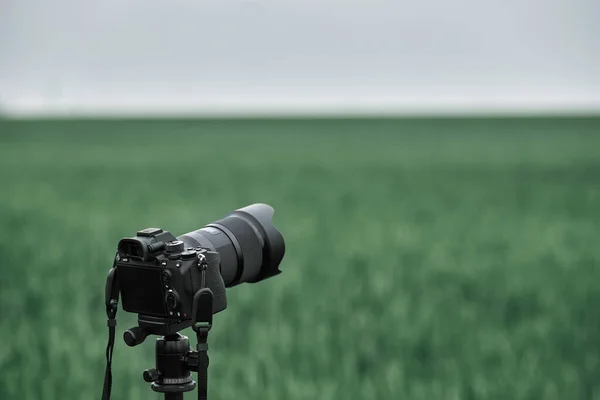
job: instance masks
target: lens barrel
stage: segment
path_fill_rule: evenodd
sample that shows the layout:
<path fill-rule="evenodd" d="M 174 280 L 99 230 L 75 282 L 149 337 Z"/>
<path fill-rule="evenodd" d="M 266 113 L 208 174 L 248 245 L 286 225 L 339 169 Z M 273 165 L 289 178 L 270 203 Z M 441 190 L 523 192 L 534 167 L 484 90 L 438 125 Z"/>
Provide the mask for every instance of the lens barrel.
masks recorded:
<path fill-rule="evenodd" d="M 274 226 L 272 221 L 274 210 L 271 206 L 264 204 L 253 204 L 235 211 L 220 220 L 213 222 L 198 230 L 177 237 L 189 247 L 203 246 L 219 252 L 221 260 L 221 272 L 225 285 L 229 287 L 245 282 L 254 283 L 276 275 L 280 273 L 279 266 L 285 252 L 285 244 L 282 235 Z"/>

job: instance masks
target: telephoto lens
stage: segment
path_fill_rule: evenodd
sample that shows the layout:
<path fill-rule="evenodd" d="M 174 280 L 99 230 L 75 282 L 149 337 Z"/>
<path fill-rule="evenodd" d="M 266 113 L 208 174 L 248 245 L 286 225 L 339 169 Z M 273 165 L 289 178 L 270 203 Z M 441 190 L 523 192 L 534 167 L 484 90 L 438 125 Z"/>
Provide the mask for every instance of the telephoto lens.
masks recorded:
<path fill-rule="evenodd" d="M 265 204 L 254 204 L 234 211 L 225 217 L 202 228 L 182 235 L 176 238 L 185 243 L 186 247 L 205 247 L 219 253 L 221 261 L 221 275 L 226 287 L 231 287 L 244 282 L 254 283 L 276 275 L 280 273 L 279 266 L 285 252 L 285 245 L 283 237 L 273 224 L 274 209 L 270 206 Z"/>

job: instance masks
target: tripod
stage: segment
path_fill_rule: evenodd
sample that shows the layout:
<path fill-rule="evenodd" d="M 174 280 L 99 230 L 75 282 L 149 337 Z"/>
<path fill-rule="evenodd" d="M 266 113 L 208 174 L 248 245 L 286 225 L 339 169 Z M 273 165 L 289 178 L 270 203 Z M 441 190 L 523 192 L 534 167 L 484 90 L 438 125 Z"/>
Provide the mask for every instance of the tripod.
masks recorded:
<path fill-rule="evenodd" d="M 155 350 L 156 354 L 156 367 L 144 371 L 143 377 L 145 381 L 151 383 L 152 390 L 163 393 L 165 400 L 183 400 L 183 393 L 193 390 L 197 386 L 192 377 L 191 371 L 198 371 L 198 399 L 206 400 L 208 357 L 205 350 L 195 351 L 190 349 L 188 337 L 176 333 L 171 335 L 164 336 L 156 340 Z M 197 348 L 202 349 L 207 346 L 200 343 Z"/>

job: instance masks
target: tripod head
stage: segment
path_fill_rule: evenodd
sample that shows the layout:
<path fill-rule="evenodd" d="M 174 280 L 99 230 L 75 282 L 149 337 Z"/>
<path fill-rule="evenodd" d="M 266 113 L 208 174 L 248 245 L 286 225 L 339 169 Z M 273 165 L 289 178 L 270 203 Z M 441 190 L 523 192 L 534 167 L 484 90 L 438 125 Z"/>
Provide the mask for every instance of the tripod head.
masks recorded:
<path fill-rule="evenodd" d="M 144 370 L 143 377 L 145 381 L 150 383 L 153 391 L 165 393 L 165 398 L 169 393 L 171 398 L 175 394 L 182 393 L 193 390 L 196 386 L 190 371 L 187 367 L 187 363 L 183 362 L 191 351 L 187 337 L 176 333 L 177 334 L 162 337 L 156 340 L 155 351 L 156 364 L 155 368 Z"/>

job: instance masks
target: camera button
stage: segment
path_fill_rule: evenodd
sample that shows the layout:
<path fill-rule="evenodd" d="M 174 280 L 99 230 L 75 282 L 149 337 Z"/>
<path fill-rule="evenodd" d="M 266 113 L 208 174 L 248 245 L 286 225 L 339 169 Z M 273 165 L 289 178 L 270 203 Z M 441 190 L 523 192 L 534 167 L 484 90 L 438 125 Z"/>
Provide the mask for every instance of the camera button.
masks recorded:
<path fill-rule="evenodd" d="M 173 310 L 177 308 L 179 304 L 179 296 L 175 290 L 169 289 L 165 295 L 165 302 L 167 306 L 170 310 Z"/>

